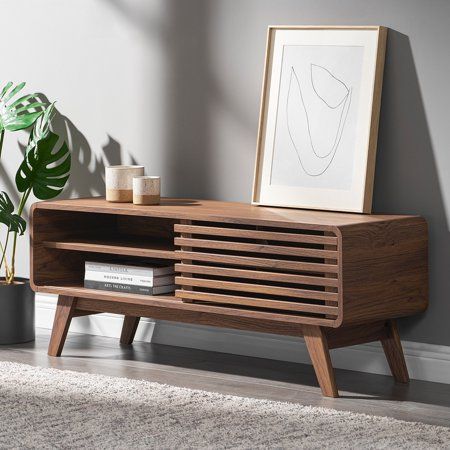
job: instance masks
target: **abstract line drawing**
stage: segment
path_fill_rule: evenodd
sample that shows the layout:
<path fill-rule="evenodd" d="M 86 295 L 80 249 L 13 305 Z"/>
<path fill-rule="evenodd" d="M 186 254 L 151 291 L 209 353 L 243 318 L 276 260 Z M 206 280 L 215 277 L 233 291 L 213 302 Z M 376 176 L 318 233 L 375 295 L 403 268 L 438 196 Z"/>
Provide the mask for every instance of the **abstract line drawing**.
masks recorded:
<path fill-rule="evenodd" d="M 297 155 L 300 165 L 305 173 L 310 176 L 315 177 L 322 175 L 326 172 L 334 160 L 345 126 L 352 98 L 352 88 L 347 86 L 344 82 L 331 73 L 328 69 L 316 64 L 310 64 L 310 79 L 300 79 L 293 66 L 291 66 L 289 85 L 286 106 L 287 127 L 290 138 Z"/>

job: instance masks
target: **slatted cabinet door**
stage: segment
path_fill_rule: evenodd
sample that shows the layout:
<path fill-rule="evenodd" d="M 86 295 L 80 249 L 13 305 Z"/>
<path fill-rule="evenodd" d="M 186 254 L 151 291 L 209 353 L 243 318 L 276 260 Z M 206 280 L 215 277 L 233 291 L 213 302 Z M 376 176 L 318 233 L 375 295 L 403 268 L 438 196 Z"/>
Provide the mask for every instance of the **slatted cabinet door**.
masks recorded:
<path fill-rule="evenodd" d="M 279 319 L 285 317 L 300 323 L 310 323 L 313 318 L 317 324 L 336 327 L 342 311 L 339 287 L 339 238 L 333 233 L 316 230 L 199 222 L 175 224 L 175 245 L 181 249 L 177 251 L 180 262 L 174 267 L 179 274 L 175 282 L 182 287 L 175 292 L 183 301 L 258 312 L 261 318 L 276 315 Z"/>

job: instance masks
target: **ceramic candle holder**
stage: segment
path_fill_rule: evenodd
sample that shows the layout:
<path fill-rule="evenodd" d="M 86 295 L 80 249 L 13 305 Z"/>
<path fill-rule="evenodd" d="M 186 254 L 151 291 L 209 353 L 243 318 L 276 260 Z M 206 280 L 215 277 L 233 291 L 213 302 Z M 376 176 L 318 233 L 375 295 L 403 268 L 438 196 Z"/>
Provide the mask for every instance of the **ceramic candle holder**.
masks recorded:
<path fill-rule="evenodd" d="M 155 205 L 160 203 L 160 176 L 140 176 L 133 178 L 133 203 L 139 205 Z"/>
<path fill-rule="evenodd" d="M 133 177 L 144 175 L 144 166 L 132 165 L 118 165 L 116 166 L 112 166 L 106 167 L 105 175 L 106 191 L 106 200 L 112 202 L 133 202 Z"/>

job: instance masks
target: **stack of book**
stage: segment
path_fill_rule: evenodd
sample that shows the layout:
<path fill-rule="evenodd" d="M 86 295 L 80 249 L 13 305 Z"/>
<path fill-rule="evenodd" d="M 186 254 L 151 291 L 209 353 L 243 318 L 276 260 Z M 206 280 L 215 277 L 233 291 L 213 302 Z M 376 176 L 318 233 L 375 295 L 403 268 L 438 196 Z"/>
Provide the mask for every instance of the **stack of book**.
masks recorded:
<path fill-rule="evenodd" d="M 103 290 L 136 294 L 151 295 L 167 294 L 175 291 L 175 283 L 174 266 L 166 263 L 139 266 L 126 264 L 114 264 L 98 262 L 85 261 L 85 268 L 84 287 L 86 288 Z"/>

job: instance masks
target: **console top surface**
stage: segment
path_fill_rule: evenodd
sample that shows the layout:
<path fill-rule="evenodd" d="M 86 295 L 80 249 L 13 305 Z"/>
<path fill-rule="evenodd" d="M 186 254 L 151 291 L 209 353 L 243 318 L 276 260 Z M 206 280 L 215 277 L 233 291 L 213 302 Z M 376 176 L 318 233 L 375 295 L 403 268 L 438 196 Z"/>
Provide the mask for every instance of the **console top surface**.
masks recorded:
<path fill-rule="evenodd" d="M 148 206 L 136 205 L 129 203 L 115 203 L 107 202 L 104 197 L 90 197 L 92 198 L 70 199 L 38 202 L 33 205 L 33 210 L 38 209 L 63 210 L 83 212 L 131 215 L 194 220 L 236 222 L 259 225 L 268 225 L 272 224 L 280 226 L 300 225 L 329 228 L 398 220 L 419 217 L 411 215 L 391 215 L 347 213 L 286 208 L 259 206 L 244 203 L 207 200 L 168 198 L 161 198 L 161 205 Z"/>

